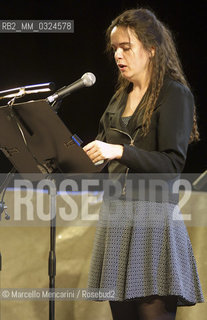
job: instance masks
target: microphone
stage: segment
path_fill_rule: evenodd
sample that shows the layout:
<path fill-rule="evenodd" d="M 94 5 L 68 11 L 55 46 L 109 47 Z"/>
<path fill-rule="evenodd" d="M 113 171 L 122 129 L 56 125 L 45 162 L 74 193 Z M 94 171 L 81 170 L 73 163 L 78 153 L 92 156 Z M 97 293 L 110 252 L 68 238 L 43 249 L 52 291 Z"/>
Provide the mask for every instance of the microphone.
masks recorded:
<path fill-rule="evenodd" d="M 89 87 L 93 85 L 96 81 L 96 78 L 94 74 L 89 72 L 87 72 L 78 80 L 69 85 L 64 87 L 60 89 L 55 93 L 47 98 L 50 104 L 51 103 L 55 102 L 71 94 L 72 92 L 82 88 L 83 87 Z"/>

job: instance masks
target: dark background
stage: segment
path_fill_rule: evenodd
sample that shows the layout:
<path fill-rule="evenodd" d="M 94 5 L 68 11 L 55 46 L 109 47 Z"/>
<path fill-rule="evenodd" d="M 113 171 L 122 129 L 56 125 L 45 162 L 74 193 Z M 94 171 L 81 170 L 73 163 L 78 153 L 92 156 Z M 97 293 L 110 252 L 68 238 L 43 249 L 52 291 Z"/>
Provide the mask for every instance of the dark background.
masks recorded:
<path fill-rule="evenodd" d="M 207 3 L 205 0 L 192 2 L 179 0 L 169 1 L 158 0 L 154 1 L 126 1 L 122 0 L 100 1 L 81 0 L 71 1 L 47 1 L 33 1 L 1 1 L 0 8 L 0 19 L 69 19 L 74 20 L 75 29 L 74 33 L 63 34 L 41 34 L 25 33 L 15 34 L 0 34 L 0 65 L 1 74 L 0 81 L 0 90 L 4 90 L 25 85 L 53 81 L 57 89 L 78 79 L 86 72 L 93 72 L 96 76 L 97 81 L 93 87 L 80 90 L 65 98 L 62 103 L 59 115 L 71 132 L 79 135 L 86 144 L 96 136 L 98 125 L 98 121 L 113 93 L 116 80 L 116 68 L 104 52 L 105 48 L 105 31 L 113 19 L 124 10 L 137 7 L 145 7 L 154 11 L 158 18 L 166 24 L 172 31 L 185 73 L 190 84 L 195 97 L 201 141 L 190 146 L 184 172 L 202 172 L 207 169 L 207 133 L 206 118 L 207 114 L 206 107 L 206 74 L 205 70 L 206 62 L 206 18 Z M 8 172 L 11 165 L 4 155 L 0 152 L 0 164 L 1 172 Z"/>

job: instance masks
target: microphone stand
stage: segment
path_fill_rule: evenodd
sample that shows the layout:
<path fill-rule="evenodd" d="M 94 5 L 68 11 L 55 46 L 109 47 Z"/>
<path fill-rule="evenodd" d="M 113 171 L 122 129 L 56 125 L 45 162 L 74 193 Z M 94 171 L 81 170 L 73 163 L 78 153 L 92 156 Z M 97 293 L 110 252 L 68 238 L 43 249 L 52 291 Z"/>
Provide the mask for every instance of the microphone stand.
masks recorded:
<path fill-rule="evenodd" d="M 50 229 L 50 248 L 48 261 L 48 265 L 49 285 L 49 292 L 51 293 L 51 297 L 49 300 L 49 318 L 50 320 L 54 320 L 55 318 L 55 296 L 53 296 L 53 294 L 55 295 L 55 286 L 56 266 L 56 194 L 56 187 L 52 187 L 50 190 L 50 206 L 51 210 Z"/>

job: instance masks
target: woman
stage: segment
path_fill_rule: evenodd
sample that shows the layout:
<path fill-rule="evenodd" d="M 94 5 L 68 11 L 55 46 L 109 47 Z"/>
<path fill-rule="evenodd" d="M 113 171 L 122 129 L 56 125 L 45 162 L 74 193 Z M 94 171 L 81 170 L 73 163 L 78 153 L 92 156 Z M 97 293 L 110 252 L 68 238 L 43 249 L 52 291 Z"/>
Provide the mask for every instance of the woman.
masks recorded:
<path fill-rule="evenodd" d="M 196 118 L 193 98 L 184 76 L 170 32 L 156 17 L 151 11 L 144 9 L 135 9 L 124 12 L 114 20 L 107 30 L 108 47 L 113 51 L 115 61 L 119 70 L 118 89 L 109 104 L 100 121 L 99 133 L 96 140 L 86 145 L 84 150 L 94 163 L 103 160 L 109 161 L 108 169 L 110 173 L 181 173 L 184 166 L 189 142 L 198 140 L 199 136 L 196 124 Z M 170 198 L 168 202 L 156 200 L 153 204 L 150 200 L 134 199 L 130 201 L 122 198 L 102 206 L 101 212 L 109 210 L 111 216 L 115 212 L 120 215 L 120 220 L 125 219 L 128 210 L 132 210 L 134 216 L 139 217 L 132 226 L 111 226 L 101 225 L 97 228 L 89 279 L 89 288 L 108 288 L 116 290 L 115 301 L 110 301 L 113 319 L 175 319 L 177 306 L 193 305 L 198 302 L 202 302 L 203 298 L 191 245 L 184 223 L 180 220 L 179 225 L 173 222 L 172 216 L 176 205 Z M 159 226 L 150 219 L 156 213 L 157 217 L 164 215 L 164 219 L 159 220 Z M 125 194 L 126 185 L 123 190 Z"/>

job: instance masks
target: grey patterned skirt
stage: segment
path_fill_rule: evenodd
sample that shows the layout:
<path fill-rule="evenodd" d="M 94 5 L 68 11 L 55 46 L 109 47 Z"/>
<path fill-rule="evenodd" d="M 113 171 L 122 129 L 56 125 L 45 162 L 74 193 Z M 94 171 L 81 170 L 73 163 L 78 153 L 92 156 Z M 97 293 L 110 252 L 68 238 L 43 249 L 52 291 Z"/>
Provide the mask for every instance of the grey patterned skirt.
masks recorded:
<path fill-rule="evenodd" d="M 88 289 L 98 290 L 102 289 L 107 290 L 114 290 L 115 293 L 114 300 L 121 301 L 131 299 L 137 299 L 153 295 L 158 295 L 162 296 L 173 295 L 177 296 L 178 300 L 177 306 L 195 305 L 193 304 L 204 301 L 191 244 L 188 233 L 178 206 L 174 204 L 143 201 L 110 200 L 110 202 L 104 201 L 101 207 L 99 220 L 96 231 L 88 282 Z M 98 298 L 92 300 L 102 300 L 104 299 Z"/>

